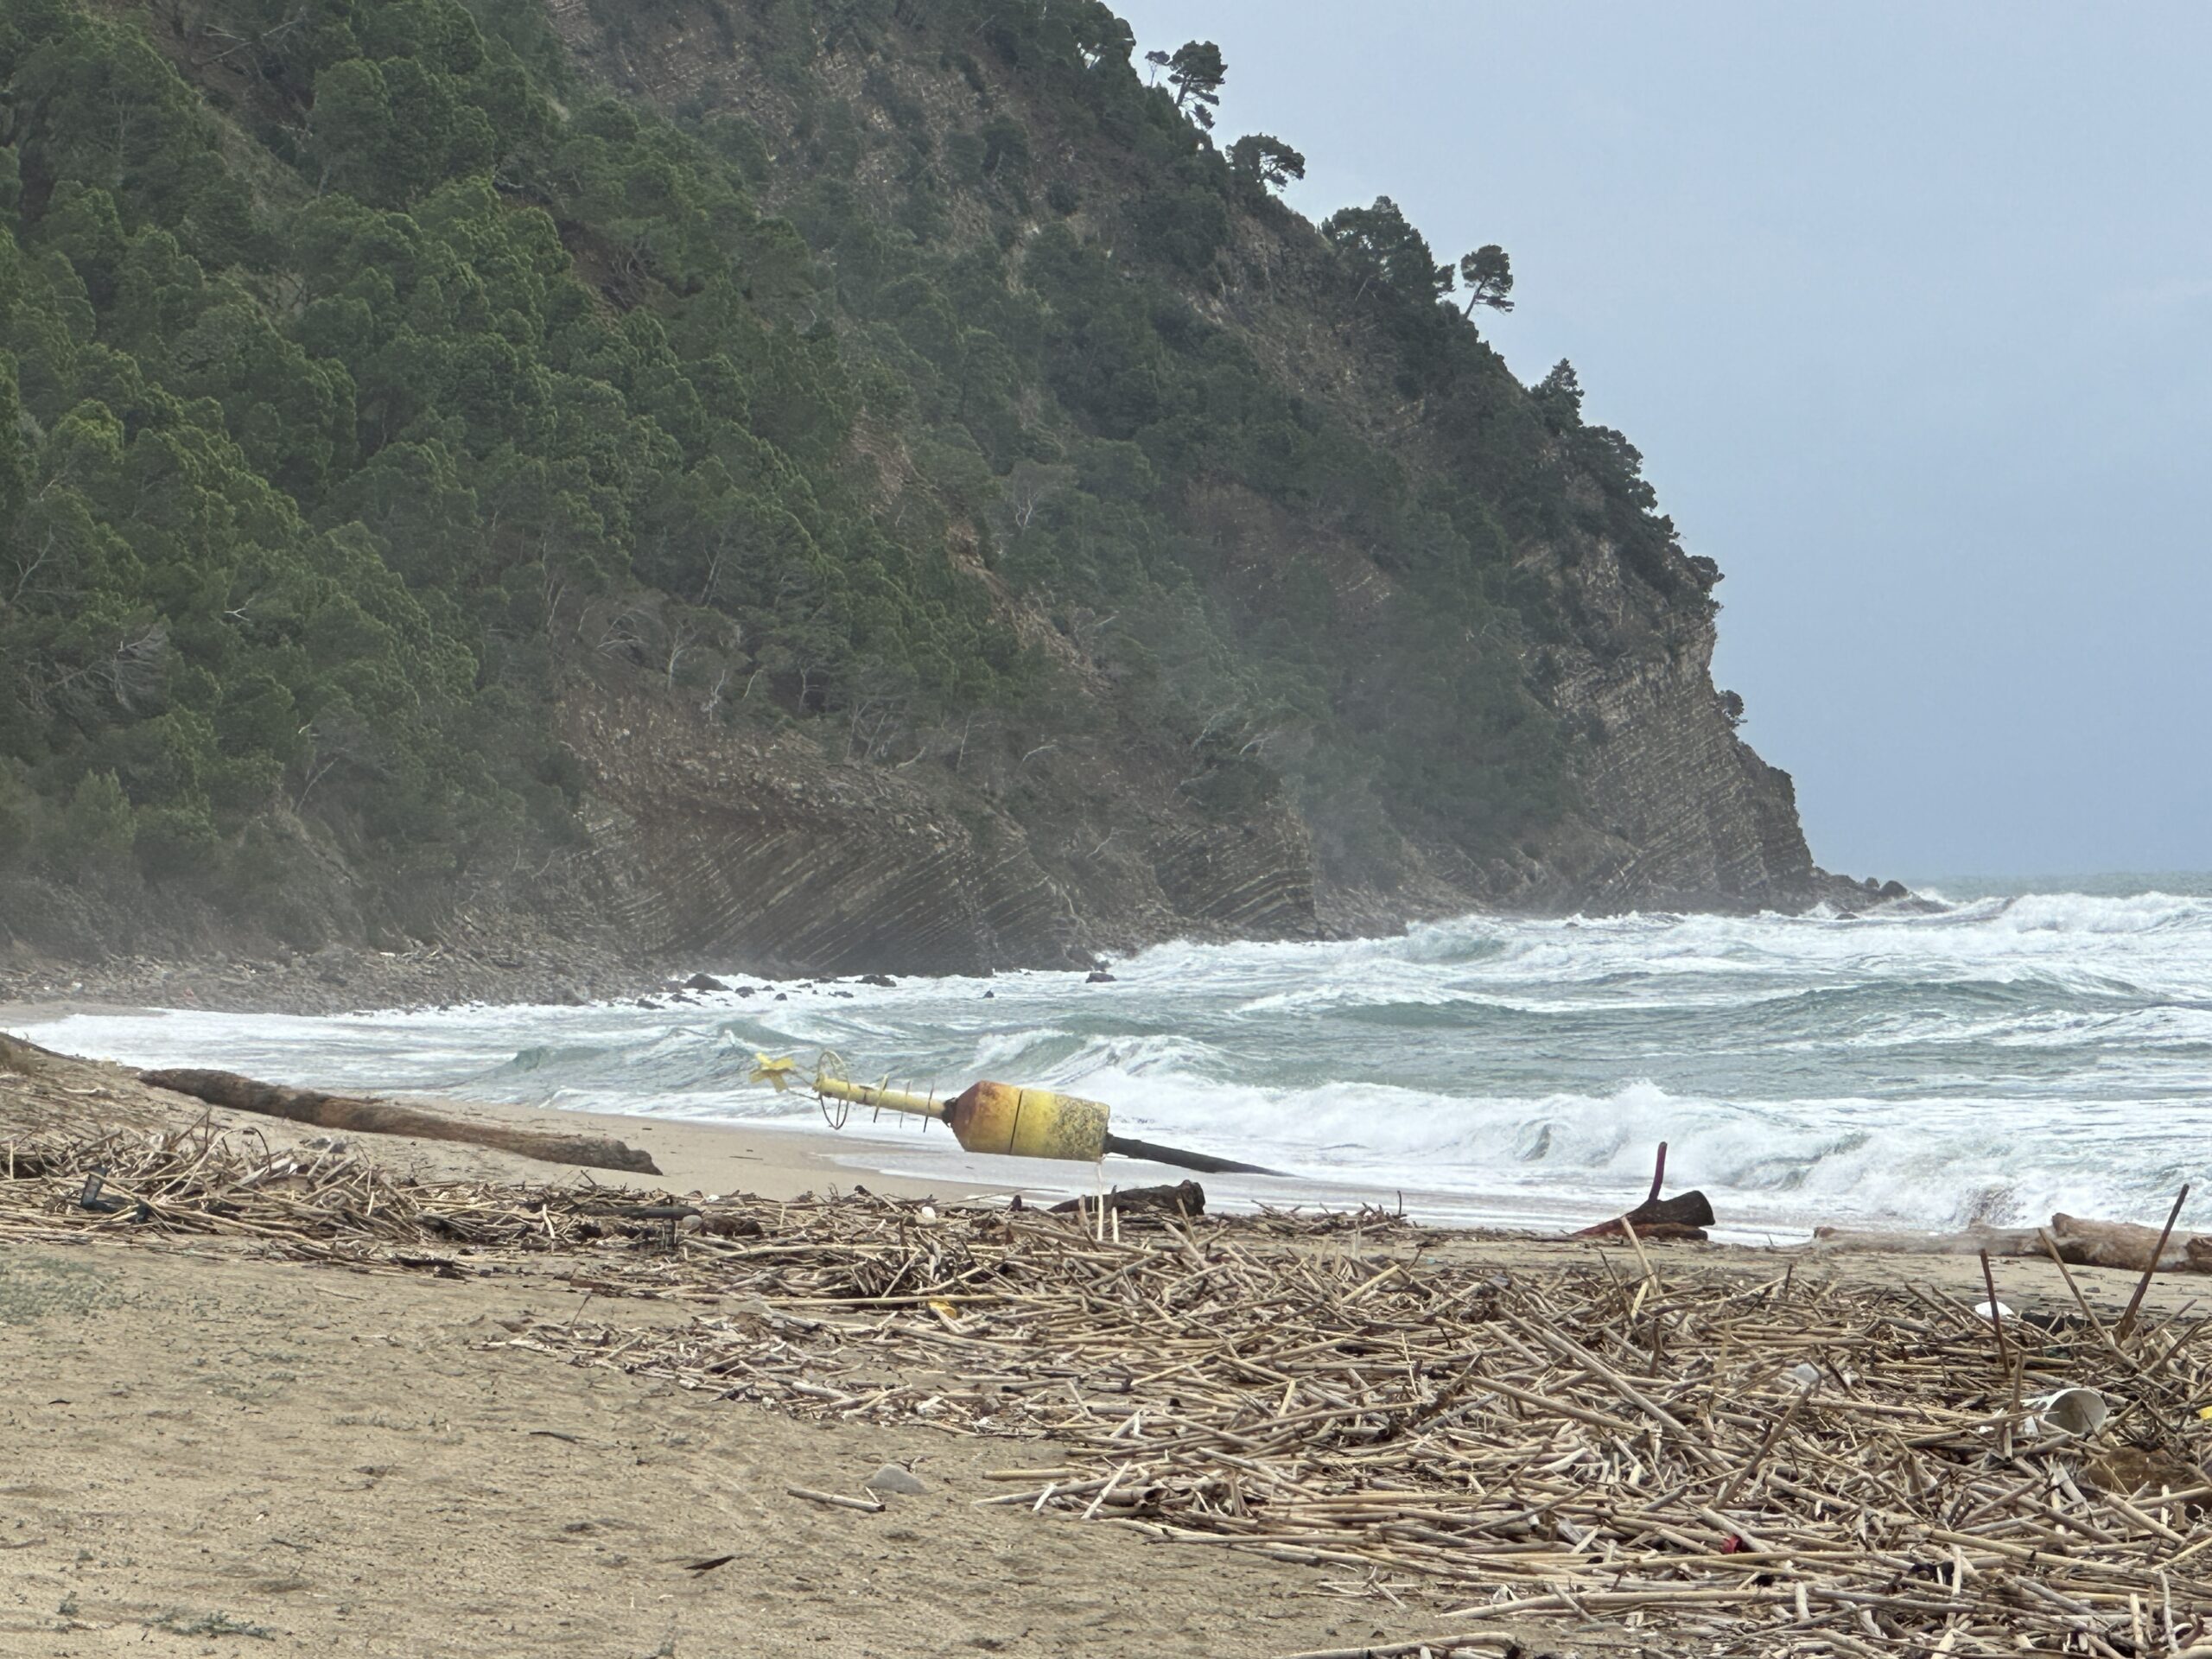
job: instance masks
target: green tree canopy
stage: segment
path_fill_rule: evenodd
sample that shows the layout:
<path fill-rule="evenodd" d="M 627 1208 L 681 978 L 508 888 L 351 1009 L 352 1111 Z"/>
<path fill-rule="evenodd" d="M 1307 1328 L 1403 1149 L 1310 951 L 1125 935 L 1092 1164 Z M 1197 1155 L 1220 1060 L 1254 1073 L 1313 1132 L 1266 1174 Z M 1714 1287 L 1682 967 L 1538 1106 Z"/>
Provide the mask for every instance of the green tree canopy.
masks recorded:
<path fill-rule="evenodd" d="M 1231 144 L 1228 156 L 1233 175 L 1244 186 L 1278 193 L 1292 182 L 1306 177 L 1306 158 L 1300 152 L 1270 135 L 1253 134 L 1242 137 Z"/>
<path fill-rule="evenodd" d="M 1202 127 L 1210 129 L 1214 124 L 1214 110 L 1218 107 L 1220 89 L 1226 79 L 1226 67 L 1220 48 L 1215 42 L 1190 41 L 1170 53 L 1154 52 L 1147 54 L 1147 60 L 1166 70 L 1168 81 L 1176 88 L 1175 108 L 1186 112 Z"/>
<path fill-rule="evenodd" d="M 1453 276 L 1450 267 L 1437 263 L 1427 241 L 1389 197 L 1381 196 L 1369 207 L 1344 208 L 1323 221 L 1322 232 L 1362 275 L 1362 290 L 1377 282 L 1405 300 L 1433 303 L 1449 291 Z"/>
<path fill-rule="evenodd" d="M 1511 311 L 1515 302 L 1510 298 L 1514 280 L 1508 255 L 1501 246 L 1492 243 L 1463 256 L 1459 264 L 1459 275 L 1467 298 L 1466 314 L 1471 316 L 1478 304 L 1501 311 Z"/>

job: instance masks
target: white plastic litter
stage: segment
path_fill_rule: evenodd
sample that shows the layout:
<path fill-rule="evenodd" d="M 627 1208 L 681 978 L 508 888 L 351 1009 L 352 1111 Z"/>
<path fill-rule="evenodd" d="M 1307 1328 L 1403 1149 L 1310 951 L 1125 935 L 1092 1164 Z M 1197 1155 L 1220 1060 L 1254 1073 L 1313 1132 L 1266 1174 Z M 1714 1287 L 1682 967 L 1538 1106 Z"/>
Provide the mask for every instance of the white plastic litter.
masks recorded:
<path fill-rule="evenodd" d="M 2068 1387 L 2025 1402 L 2036 1413 L 2024 1422 L 2023 1428 L 2029 1435 L 2040 1436 L 2062 1433 L 2079 1438 L 2094 1434 L 2109 1416 L 2109 1408 L 2100 1392 L 2083 1387 Z"/>

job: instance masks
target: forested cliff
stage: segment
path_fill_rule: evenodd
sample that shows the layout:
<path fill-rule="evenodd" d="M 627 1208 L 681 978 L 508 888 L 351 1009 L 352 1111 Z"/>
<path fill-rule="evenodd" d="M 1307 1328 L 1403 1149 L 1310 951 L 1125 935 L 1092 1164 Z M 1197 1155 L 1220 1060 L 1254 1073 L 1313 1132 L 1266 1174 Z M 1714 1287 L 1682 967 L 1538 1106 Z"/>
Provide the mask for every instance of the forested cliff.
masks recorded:
<path fill-rule="evenodd" d="M 1303 162 L 1285 138 L 1211 131 L 1224 66 L 1205 43 L 1145 60 L 1122 21 L 1085 0 L 10 0 L 0 36 L 0 950 L 496 940 L 512 925 L 630 948 L 828 969 L 1065 962 L 1177 932 L 1300 936 L 1456 908 L 1801 904 L 1840 887 L 1813 868 L 1786 779 L 1745 747 L 1708 676 L 1719 570 L 1684 550 L 1620 434 L 1584 422 L 1571 367 L 1524 388 L 1482 338 L 1481 318 L 1513 300 L 1504 251 L 1445 258 L 1384 199 L 1311 225 L 1276 197 Z"/>

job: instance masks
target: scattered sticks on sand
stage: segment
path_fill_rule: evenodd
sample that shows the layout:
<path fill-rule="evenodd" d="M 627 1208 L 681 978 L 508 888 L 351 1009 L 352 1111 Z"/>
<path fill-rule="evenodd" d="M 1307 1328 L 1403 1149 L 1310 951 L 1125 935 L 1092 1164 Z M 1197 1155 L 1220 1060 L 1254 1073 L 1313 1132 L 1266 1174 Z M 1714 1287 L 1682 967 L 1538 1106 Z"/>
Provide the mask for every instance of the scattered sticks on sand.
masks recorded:
<path fill-rule="evenodd" d="M 512 1325 L 497 1344 L 644 1375 L 791 1413 L 1029 1440 L 991 1502 L 1135 1527 L 1158 1539 L 1240 1549 L 1319 1567 L 1328 1588 L 1427 1605 L 1458 1632 L 1428 1644 L 1478 1648 L 1501 1621 L 1604 1619 L 1669 1651 L 1740 1655 L 2065 1653 L 2129 1656 L 2180 1653 L 2212 1630 L 2212 1485 L 2202 1471 L 2212 1382 L 2197 1322 L 2107 1325 L 2086 1302 L 2046 1325 L 1989 1316 L 1939 1291 L 1820 1284 L 1782 1261 L 1766 1282 L 1707 1273 L 1639 1241 L 1536 1272 L 1505 1274 L 1440 1235 L 1378 1211 L 1230 1218 L 935 1208 L 881 1198 L 697 1201 L 679 1232 L 592 1187 L 404 1183 L 347 1157 L 302 1163 L 219 1136 L 136 1136 L 18 1149 L 14 1179 L 0 1179 L 0 1236 L 236 1234 L 280 1254 L 377 1270 L 501 1271 L 525 1253 L 575 1252 L 551 1264 L 594 1295 L 588 1308 Z M 2084 1439 L 2058 1432 L 2037 1399 L 2065 1384 L 2096 1389 L 2110 1415 Z M 688 1324 L 624 1323 L 616 1298 L 677 1296 L 705 1305 Z M 88 1212 L 74 1204 L 93 1169 L 131 1209 Z"/>

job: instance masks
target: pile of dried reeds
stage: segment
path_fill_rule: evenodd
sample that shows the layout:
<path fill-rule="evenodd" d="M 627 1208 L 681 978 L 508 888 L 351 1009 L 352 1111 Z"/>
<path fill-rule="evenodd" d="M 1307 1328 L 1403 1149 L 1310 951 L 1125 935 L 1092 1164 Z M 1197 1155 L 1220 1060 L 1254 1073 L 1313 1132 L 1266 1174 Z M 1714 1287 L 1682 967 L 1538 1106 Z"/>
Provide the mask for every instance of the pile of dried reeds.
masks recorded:
<path fill-rule="evenodd" d="M 1064 1509 L 1173 1538 L 1320 1565 L 1336 1589 L 1431 1605 L 1463 1635 L 1500 1618 L 1619 1621 L 1699 1652 L 2175 1655 L 2212 1629 L 2212 1489 L 2201 1467 L 2212 1387 L 2191 1326 L 2109 1327 L 2079 1298 L 2046 1325 L 1991 1320 L 1940 1293 L 1814 1283 L 1783 1266 L 1764 1282 L 1656 1267 L 1641 1248 L 1526 1274 L 1473 1259 L 1452 1239 L 1380 1214 L 1139 1222 L 869 1198 L 641 1205 L 580 1179 L 563 1187 L 399 1182 L 343 1153 L 277 1155 L 207 1134 L 33 1147 L 0 1167 L 0 1234 L 239 1235 L 288 1256 L 470 1273 L 523 1257 L 603 1294 L 674 1294 L 715 1305 L 685 1325 L 537 1321 L 505 1340 L 580 1363 L 602 1363 L 798 1413 L 1040 1440 L 996 1503 Z M 2036 1395 L 2064 1383 L 2099 1389 L 2112 1414 L 2097 1434 L 2074 1440 L 2038 1421 Z"/>
<path fill-rule="evenodd" d="M 586 1248 L 608 1240 L 658 1243 L 673 1231 L 668 1212 L 596 1186 L 585 1176 L 563 1185 L 415 1181 L 359 1157 L 346 1142 L 329 1141 L 276 1150 L 257 1131 L 219 1132 L 205 1123 L 175 1133 L 123 1130 L 92 1137 L 52 1136 L 0 1144 L 0 1233 L 20 1238 L 76 1238 L 91 1232 L 147 1242 L 206 1235 L 256 1241 L 270 1255 L 364 1268 L 430 1268 L 456 1277 L 471 1270 L 457 1255 L 476 1256 L 487 1268 L 499 1257 Z M 420 1247 L 443 1248 L 452 1253 L 427 1255 Z"/>
<path fill-rule="evenodd" d="M 672 1329 L 541 1323 L 515 1343 L 817 1416 L 919 1421 L 957 1433 L 1046 1436 L 1052 1450 L 1033 1467 L 1002 1471 L 1009 1503 L 1115 1519 L 1166 1539 L 1224 1544 L 1341 1571 L 1344 1591 L 1448 1603 L 1459 1622 L 1548 1616 L 1644 1624 L 1711 1653 L 2178 1652 L 2212 1621 L 2199 1406 L 2212 1394 L 2186 1331 L 2117 1338 L 2082 1306 L 2053 1330 L 2012 1321 L 2001 1359 L 1989 1321 L 1945 1297 L 1804 1282 L 1662 1281 L 1641 1256 L 1524 1277 L 1455 1257 L 1448 1240 L 1371 1217 L 1359 1236 L 1316 1243 L 1288 1220 L 1180 1224 L 1117 1242 L 1039 1217 L 964 1213 L 925 1219 L 913 1207 L 880 1203 L 825 1214 L 707 1270 L 738 1307 Z M 2113 1410 L 2104 1433 L 2078 1442 L 2035 1422 L 2034 1395 L 2063 1384 L 2093 1384 Z"/>

